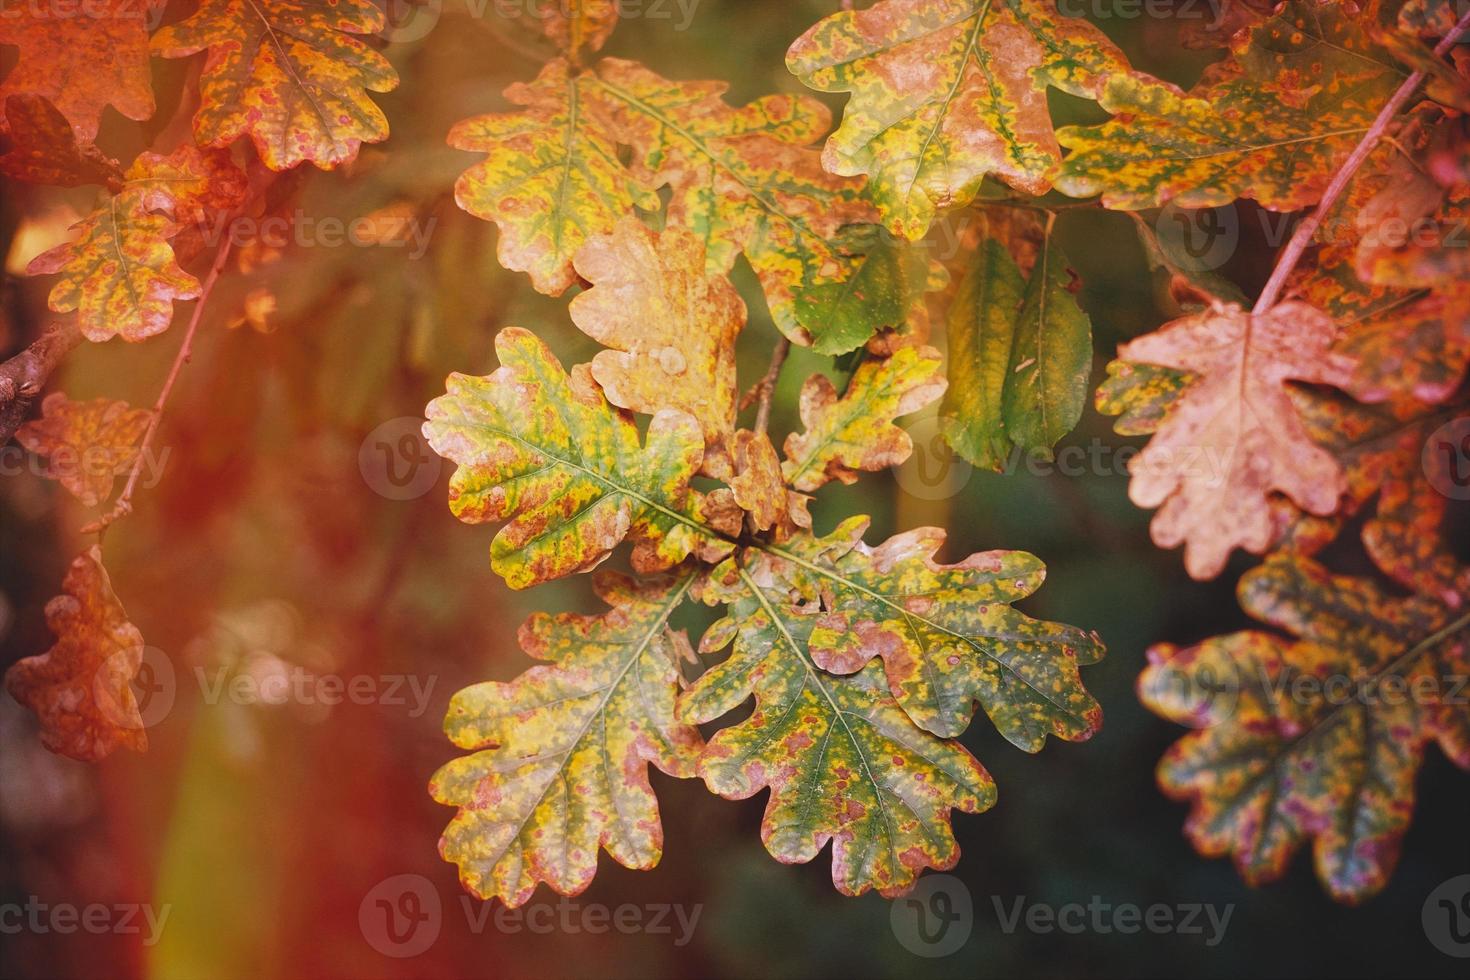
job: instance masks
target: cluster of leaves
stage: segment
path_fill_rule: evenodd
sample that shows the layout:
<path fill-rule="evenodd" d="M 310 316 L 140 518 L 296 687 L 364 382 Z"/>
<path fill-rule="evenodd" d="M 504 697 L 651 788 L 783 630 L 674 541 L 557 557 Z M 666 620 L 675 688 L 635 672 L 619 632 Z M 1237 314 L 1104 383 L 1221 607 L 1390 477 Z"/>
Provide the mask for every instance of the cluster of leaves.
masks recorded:
<path fill-rule="evenodd" d="M 1122 434 L 1151 437 L 1132 465 L 1131 497 L 1140 507 L 1159 507 L 1151 529 L 1160 547 L 1184 546 L 1186 570 L 1198 580 L 1220 575 L 1234 549 L 1271 554 L 1238 587 L 1244 610 L 1296 639 L 1251 630 L 1187 647 L 1157 646 L 1138 685 L 1143 702 L 1162 715 L 1202 729 L 1178 741 L 1159 767 L 1164 791 L 1194 804 L 1187 832 L 1203 854 L 1229 854 L 1252 883 L 1281 876 L 1297 846 L 1311 839 L 1319 875 L 1337 899 L 1360 902 L 1386 884 L 1412 811 L 1414 778 L 1426 743 L 1436 741 L 1456 764 L 1470 769 L 1465 740 L 1470 714 L 1456 693 L 1470 634 L 1470 571 L 1453 549 L 1447 510 L 1457 475 L 1441 427 L 1467 415 L 1470 321 L 1463 241 L 1452 228 L 1466 192 L 1463 59 L 1447 66 L 1418 39 L 1455 31 L 1453 19 L 1420 29 L 1425 4 L 1408 4 L 1392 27 L 1377 4 L 1288 3 L 1233 37 L 1228 55 L 1188 95 L 1130 80 L 1110 86 L 1102 104 L 1117 114 L 1111 122 L 1064 133 L 1068 190 L 1101 194 L 1109 207 L 1216 206 L 1244 196 L 1278 212 L 1318 205 L 1307 228 L 1314 241 L 1284 282 L 1284 300 L 1271 293 L 1248 312 L 1227 282 L 1180 273 L 1175 290 L 1199 309 L 1121 347 L 1096 401 Z M 1414 596 L 1397 600 L 1369 579 L 1332 576 L 1313 559 L 1359 517 L 1363 547 L 1381 573 Z M 1377 122 L 1386 136 L 1357 171 L 1343 169 L 1347 156 Z M 1340 200 L 1322 198 L 1338 176 L 1352 178 Z"/>
<path fill-rule="evenodd" d="M 1151 652 L 1139 693 L 1160 714 L 1197 725 L 1160 767 L 1165 791 L 1195 801 L 1188 831 L 1205 854 L 1232 853 L 1252 881 L 1279 875 L 1297 844 L 1314 839 L 1322 877 L 1339 898 L 1360 900 L 1385 882 L 1410 812 L 1414 771 L 1429 740 L 1470 767 L 1470 714 L 1434 696 L 1391 704 L 1293 698 L 1283 679 L 1343 675 L 1359 686 L 1464 672 L 1470 575 L 1446 536 L 1445 457 L 1420 453 L 1431 433 L 1467 411 L 1470 311 L 1462 228 L 1470 180 L 1466 62 L 1428 44 L 1460 30 L 1444 2 L 1236 1 L 1185 43 L 1225 50 L 1189 92 L 1136 70 L 1099 29 L 1043 0 L 882 0 L 825 17 L 790 46 L 786 67 L 816 92 L 851 94 L 838 124 L 814 97 L 774 94 L 732 106 L 722 81 L 674 81 L 635 61 L 597 56 L 619 20 L 612 0 L 567 0 L 527 24 L 555 52 L 535 76 L 504 91 L 510 108 L 455 124 L 448 145 L 484 156 L 454 184 L 458 207 L 498 226 L 498 261 L 548 297 L 568 294 L 570 322 L 604 349 L 568 371 L 535 333 L 509 327 L 494 339 L 499 368 L 485 378 L 455 374 L 427 410 L 426 438 L 456 469 L 449 505 L 465 523 L 503 523 L 490 546 L 490 567 L 517 590 L 597 568 L 625 544 L 632 575 L 597 569 L 598 615 L 534 615 L 520 630 L 520 646 L 544 665 L 458 693 L 445 726 L 465 754 L 433 777 L 433 798 L 458 809 L 440 845 L 475 894 L 522 904 L 541 881 L 568 895 L 589 885 L 602 849 L 634 869 L 658 862 L 663 832 L 648 765 L 735 799 L 770 791 L 761 838 L 779 861 L 809 861 L 831 841 L 833 881 L 842 892 L 896 894 L 958 858 L 949 813 L 989 808 L 996 787 L 959 740 L 978 707 L 1005 738 L 1025 751 L 1094 734 L 1101 717 L 1078 672 L 1103 654 L 1095 635 L 1017 612 L 1045 575 L 1034 556 L 993 550 L 942 564 L 943 530 L 921 527 L 869 545 L 864 517 L 817 534 L 809 509 L 820 488 L 903 463 L 914 447 L 897 419 L 937 405 L 947 443 L 970 463 L 998 470 L 1016 450 L 1045 455 L 1080 419 L 1090 392 L 1093 338 L 1055 228 L 1073 208 L 1134 212 L 1149 257 L 1167 271 L 1182 317 L 1123 346 L 1095 402 L 1123 435 L 1151 437 L 1132 465 L 1131 496 L 1197 579 L 1220 575 L 1235 548 L 1271 556 L 1240 583 L 1245 610 L 1296 638 L 1255 631 Z M 101 189 L 73 238 L 32 261 L 70 340 L 143 342 L 170 329 L 176 302 L 199 301 L 153 410 L 53 393 L 16 436 L 82 504 L 109 508 L 90 528 L 100 535 L 129 509 L 138 473 L 209 294 L 228 265 L 235 222 L 272 214 L 291 198 L 293 168 L 347 166 L 388 128 L 370 93 L 391 90 L 398 77 L 369 38 L 384 22 L 371 0 L 210 0 L 169 6 L 151 38 L 137 3 L 101 0 L 89 16 L 57 19 L 35 5 L 0 20 L 0 42 L 21 50 L 0 88 L 0 173 L 22 181 Z M 9 672 L 6 687 L 41 718 L 48 747 L 84 760 L 147 744 L 129 688 L 143 649 L 103 569 L 100 543 L 78 557 L 47 614 L 58 643 Z M 1313 208 L 1307 255 L 1289 249 L 1254 310 L 1225 278 L 1181 268 L 1151 234 L 1153 209 L 1225 206 L 1241 198 L 1278 213 Z M 199 56 L 196 92 L 126 168 L 95 144 L 105 107 L 142 121 L 155 112 L 149 59 Z M 280 303 L 306 305 L 329 287 L 254 244 L 241 249 L 234 278 L 241 321 L 268 330 Z M 734 357 L 748 314 L 729 277 L 743 258 L 780 333 L 768 376 L 747 390 Z M 801 387 L 800 429 L 779 442 L 768 433 L 774 385 L 792 343 L 842 360 Z M 1357 516 L 1367 554 L 1411 599 L 1328 573 L 1313 560 Z M 1096 103 L 1108 121 L 1056 130 L 1047 107 L 1052 90 Z M 924 238 L 949 215 L 965 216 L 962 254 L 941 263 Z M 724 609 L 696 644 L 673 624 L 686 602 Z M 1390 220 L 1444 232 L 1394 240 L 1379 233 Z M 374 215 L 387 224 L 418 205 L 409 191 Z M 949 363 L 929 343 L 933 324 L 944 325 Z M 0 420 L 17 392 L 0 369 Z M 753 698 L 754 713 L 710 732 Z"/>
<path fill-rule="evenodd" d="M 447 393 L 429 405 L 425 434 L 436 451 L 459 465 L 450 485 L 450 508 L 466 523 L 505 522 L 491 545 L 491 567 L 516 589 L 595 568 L 626 540 L 636 578 L 599 570 L 594 583 L 610 609 L 599 615 L 534 616 L 520 631 L 522 648 L 550 665 L 459 692 L 449 710 L 448 733 L 469 754 L 443 767 L 430 784 L 434 798 L 459 809 L 440 846 L 474 893 L 520 905 L 541 881 L 570 894 L 591 882 L 600 848 L 628 867 L 649 868 L 659 859 L 663 831 L 646 767 L 704 780 L 713 792 L 736 799 L 770 790 L 761 837 L 777 860 L 806 862 L 832 841 L 833 881 L 843 893 L 902 893 L 925 867 L 949 868 L 958 858 L 948 814 L 986 810 L 996 799 L 991 777 L 957 740 L 977 705 L 1013 744 L 1036 752 L 1049 734 L 1078 741 L 1097 730 L 1101 711 L 1082 686 L 1078 668 L 1102 656 L 1097 638 L 1073 627 L 1030 619 L 1011 607 L 1039 587 L 1045 569 L 1030 554 L 991 551 L 941 565 L 942 529 L 920 528 L 868 546 L 865 517 L 818 536 L 807 508 L 821 486 L 902 463 L 913 446 L 896 419 L 935 403 L 946 390 L 939 353 L 927 345 L 926 293 L 945 285 L 946 270 L 879 223 L 916 238 L 928 227 L 901 223 L 881 192 L 843 169 L 811 144 L 830 128 L 826 110 L 813 99 L 771 95 L 735 109 L 722 100 L 722 82 L 669 82 L 642 65 L 611 58 L 583 65 L 613 25 L 597 4 L 573 13 L 574 30 L 553 17 L 545 26 L 563 51 L 534 80 L 506 90 L 518 110 L 465 120 L 450 135 L 451 145 L 486 154 L 456 185 L 460 206 L 501 226 L 500 261 L 552 296 L 581 284 L 568 309 L 574 325 L 607 349 L 568 372 L 533 333 L 509 327 L 495 339 L 500 368 L 486 378 L 451 376 Z M 995 278 L 1013 295 L 1006 325 L 1021 349 L 1053 343 L 1054 306 L 1070 307 L 1074 385 L 1085 386 L 1090 350 L 1087 323 L 1071 296 L 1064 258 L 1028 239 L 1030 286 L 1009 253 L 995 260 Z M 727 274 L 742 254 L 756 274 L 782 341 L 770 376 L 742 400 L 734 353 L 747 313 Z M 789 434 L 780 453 L 766 430 L 771 388 L 789 342 L 851 357 L 842 387 L 817 374 L 800 395 L 801 431 Z M 1054 363 L 1016 353 L 1017 377 L 1002 379 L 1018 419 L 1050 388 Z M 706 664 L 670 619 L 689 600 L 726 610 L 696 644 L 700 654 L 731 653 L 689 682 L 685 666 Z M 833 42 L 818 29 L 791 52 L 793 70 L 814 73 Z M 706 739 L 698 726 L 721 720 L 754 696 L 755 712 Z"/>
<path fill-rule="evenodd" d="M 47 747 L 79 759 L 99 760 L 121 745 L 142 751 L 148 739 L 128 685 L 140 667 L 143 647 L 103 568 L 100 538 L 111 523 L 129 512 L 135 484 L 178 369 L 187 359 L 200 312 L 231 248 L 233 220 L 266 209 L 269 189 L 282 173 L 306 161 L 327 170 L 354 159 L 361 144 L 386 138 L 386 121 L 366 93 L 391 89 L 398 79 L 383 55 L 359 38 L 383 27 L 383 12 L 369 0 L 205 0 L 148 36 L 148 6 L 124 0 L 101 0 L 79 9 L 40 4 L 14 5 L 0 21 L 0 43 L 19 47 L 19 61 L 0 86 L 0 173 L 17 180 L 68 187 L 96 184 L 103 199 L 74 229 L 74 238 L 32 259 L 30 274 L 56 276 L 49 295 L 50 310 L 66 316 L 46 335 L 50 350 L 63 351 L 77 340 L 142 342 L 170 329 L 177 301 L 199 300 L 176 362 L 151 412 L 106 398 L 78 402 L 57 391 L 42 402 L 41 417 L 19 426 L 14 435 L 21 445 L 46 461 L 46 472 L 89 508 L 112 501 L 116 476 L 129 477 L 112 507 L 84 530 L 98 533 L 99 541 L 76 559 L 46 617 L 58 639 L 49 651 L 17 663 L 6 675 L 6 690 L 38 713 Z M 110 106 L 131 120 L 146 120 L 155 112 L 149 57 L 182 58 L 202 53 L 196 100 L 185 99 L 167 152 L 143 151 L 125 168 L 96 145 L 103 110 Z M 185 268 L 198 260 L 210 270 L 203 280 Z M 33 393 L 23 384 L 20 391 L 0 391 L 0 400 L 8 400 Z M 34 368 L 28 387 L 44 385 L 46 371 Z"/>

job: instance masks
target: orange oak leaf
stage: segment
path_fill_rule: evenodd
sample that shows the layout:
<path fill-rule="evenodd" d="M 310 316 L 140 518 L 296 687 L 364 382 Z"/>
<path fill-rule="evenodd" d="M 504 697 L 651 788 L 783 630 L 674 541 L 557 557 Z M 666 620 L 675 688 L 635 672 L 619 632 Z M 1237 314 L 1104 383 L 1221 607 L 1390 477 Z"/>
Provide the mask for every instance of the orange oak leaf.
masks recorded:
<path fill-rule="evenodd" d="M 73 186 L 96 183 L 115 190 L 121 185 L 123 176 L 120 165 L 90 143 L 80 140 L 60 111 L 44 95 L 22 94 L 4 98 L 4 124 L 0 134 L 0 174 L 24 181 L 61 186 Z"/>
<path fill-rule="evenodd" d="M 110 497 L 115 477 L 128 471 L 137 455 L 137 444 L 144 434 L 152 417 L 149 411 L 130 408 L 125 402 L 102 398 L 84 402 L 72 401 L 63 392 L 54 392 L 42 402 L 42 418 L 27 422 L 16 431 L 15 438 L 22 447 L 47 459 L 47 476 L 58 481 L 85 505 L 95 506 Z"/>
<path fill-rule="evenodd" d="M 200 283 L 179 266 L 170 240 L 189 222 L 199 227 L 211 211 L 236 206 L 245 196 L 244 177 L 222 151 L 201 150 L 188 144 L 168 156 L 144 152 L 128 171 L 122 188 L 77 225 L 78 238 L 39 255 L 27 267 L 30 274 L 61 274 L 50 294 L 49 305 L 56 312 L 78 311 L 79 328 L 87 339 L 101 342 L 116 336 L 138 342 L 168 329 L 174 301 L 196 298 Z"/>
<path fill-rule="evenodd" d="M 129 683 L 141 667 L 144 645 L 140 631 L 130 622 L 111 585 L 97 545 L 74 559 L 63 581 L 64 594 L 51 599 L 45 609 L 48 626 L 58 639 L 48 652 L 18 661 L 6 672 L 5 687 L 12 697 L 36 714 L 42 725 L 41 741 L 49 750 L 83 761 L 99 761 L 121 746 L 144 752 L 149 741 Z"/>
<path fill-rule="evenodd" d="M 612 234 L 591 240 L 575 255 L 576 270 L 593 285 L 570 303 L 570 316 L 579 329 L 609 349 L 595 355 L 591 372 L 612 405 L 650 415 L 662 409 L 677 409 L 698 420 L 708 449 L 722 454 L 734 428 L 738 395 L 734 344 L 747 319 L 744 302 L 724 274 L 706 274 L 704 243 L 692 232 L 672 225 L 659 235 L 631 217 L 620 223 Z"/>
<path fill-rule="evenodd" d="M 149 119 L 155 110 L 149 72 L 147 6 L 137 0 L 90 0 L 86 3 L 5 3 L 0 13 L 0 43 L 20 48 L 19 62 L 0 86 L 0 101 L 14 94 L 44 95 L 61 111 L 80 140 L 88 143 L 96 137 L 104 109 L 110 104 L 131 120 Z"/>
<path fill-rule="evenodd" d="M 366 92 L 387 92 L 397 86 L 398 76 L 385 57 L 358 37 L 384 28 L 383 11 L 370 0 L 204 0 L 188 19 L 162 28 L 152 38 L 153 53 L 166 58 L 186 57 L 208 49 L 200 86 L 201 105 L 194 119 L 194 134 L 202 145 L 222 147 L 248 134 L 265 164 L 273 170 L 287 170 L 306 160 L 326 170 L 355 159 L 362 142 L 378 142 L 388 137 L 387 119 Z"/>
<path fill-rule="evenodd" d="M 1332 318 L 1304 302 L 1288 301 L 1255 316 L 1230 303 L 1177 320 L 1120 348 L 1121 360 L 1188 372 L 1194 376 L 1148 445 L 1130 463 L 1130 497 L 1140 508 L 1162 507 L 1151 524 L 1154 542 L 1167 549 L 1185 543 L 1185 568 L 1198 580 L 1218 575 L 1235 546 L 1262 554 L 1274 539 L 1268 497 L 1280 491 L 1313 515 L 1333 513 L 1345 488 L 1342 471 L 1331 455 L 1310 440 L 1285 385 L 1290 380 L 1342 386 L 1352 379 L 1353 362 L 1330 350 L 1338 332 Z"/>
<path fill-rule="evenodd" d="M 601 48 L 617 26 L 620 5 L 618 0 L 556 0 L 556 2 L 529 5 L 521 11 L 522 18 L 535 21 L 541 33 L 570 58 L 576 60 L 583 50 L 593 52 Z"/>

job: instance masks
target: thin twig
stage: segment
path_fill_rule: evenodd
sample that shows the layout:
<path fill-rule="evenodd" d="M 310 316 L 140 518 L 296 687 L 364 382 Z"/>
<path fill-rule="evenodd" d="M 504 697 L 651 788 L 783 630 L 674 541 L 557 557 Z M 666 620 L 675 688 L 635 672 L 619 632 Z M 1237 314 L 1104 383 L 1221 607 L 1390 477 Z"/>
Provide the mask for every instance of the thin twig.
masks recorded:
<path fill-rule="evenodd" d="M 1359 143 L 1332 179 L 1314 211 L 1296 227 L 1291 238 L 1285 247 L 1253 310 L 1255 314 L 1263 313 L 1275 304 L 1288 279 L 1338 199 L 1358 170 L 1377 146 L 1393 119 L 1425 79 L 1427 73 L 1421 69 L 1409 75 L 1385 105 Z M 1433 50 L 1436 58 L 1447 52 L 1470 27 L 1470 12 L 1467 12 Z"/>
<path fill-rule="evenodd" d="M 768 371 L 755 390 L 755 396 L 758 402 L 757 412 L 754 424 L 754 431 L 764 434 L 768 428 L 772 399 L 779 375 L 790 350 L 790 342 L 784 335 L 779 340 L 774 350 Z"/>
<path fill-rule="evenodd" d="M 233 236 L 227 223 L 224 237 L 208 274 L 203 283 L 181 345 L 152 410 L 151 417 L 123 490 L 111 510 L 98 520 L 84 527 L 83 533 L 103 533 L 114 522 L 132 511 L 132 497 L 142 472 L 147 454 L 159 429 L 164 410 L 183 366 L 191 360 L 193 343 L 209 298 L 230 254 Z"/>
<path fill-rule="evenodd" d="M 31 403 L 68 352 L 75 348 L 82 338 L 74 318 L 51 323 L 43 333 L 24 350 L 0 364 L 0 445 L 6 444 L 24 419 Z"/>

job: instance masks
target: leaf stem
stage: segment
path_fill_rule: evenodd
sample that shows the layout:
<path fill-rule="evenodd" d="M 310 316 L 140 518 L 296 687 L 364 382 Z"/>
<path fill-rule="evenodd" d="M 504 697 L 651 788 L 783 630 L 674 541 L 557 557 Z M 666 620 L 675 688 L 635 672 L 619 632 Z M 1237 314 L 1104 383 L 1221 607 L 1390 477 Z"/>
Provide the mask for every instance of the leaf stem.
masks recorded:
<path fill-rule="evenodd" d="M 754 391 L 758 402 L 756 418 L 754 424 L 754 432 L 764 434 L 768 428 L 774 390 L 781 370 L 789 354 L 791 345 L 789 339 L 783 336 L 779 340 L 773 352 L 769 369 Z"/>
<path fill-rule="evenodd" d="M 147 454 L 160 427 L 163 412 L 183 366 L 190 361 L 194 341 L 208 300 L 224 268 L 233 244 L 230 224 L 226 224 L 224 239 L 216 252 L 214 261 L 203 283 L 181 345 L 162 387 L 151 413 L 151 417 L 123 490 L 111 510 L 96 521 L 84 527 L 82 532 L 103 534 L 111 524 L 132 512 L 132 497 L 141 475 Z"/>
<path fill-rule="evenodd" d="M 1348 184 L 1385 134 L 1389 125 L 1427 76 L 1423 69 L 1409 75 L 1392 96 L 1329 184 L 1315 209 L 1295 229 L 1251 312 L 1258 315 L 1274 306 L 1286 282 Z M 1470 27 L 1470 12 L 1467 12 L 1434 48 L 1435 57 L 1441 56 L 1451 48 Z"/>

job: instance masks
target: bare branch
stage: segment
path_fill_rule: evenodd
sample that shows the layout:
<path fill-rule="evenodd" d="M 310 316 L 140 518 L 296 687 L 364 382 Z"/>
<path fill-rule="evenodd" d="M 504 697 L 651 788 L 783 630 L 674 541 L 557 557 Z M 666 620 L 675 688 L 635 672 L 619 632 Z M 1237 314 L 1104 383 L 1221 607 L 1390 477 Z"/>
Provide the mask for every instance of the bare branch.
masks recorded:
<path fill-rule="evenodd" d="M 28 414 L 30 404 L 45 386 L 49 378 L 67 353 L 77 346 L 82 338 L 74 319 L 50 323 L 43 334 L 25 349 L 0 365 L 0 445 L 7 443 Z"/>

